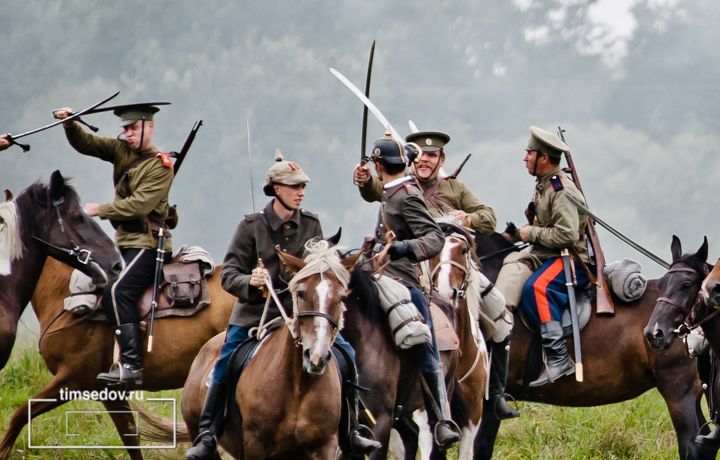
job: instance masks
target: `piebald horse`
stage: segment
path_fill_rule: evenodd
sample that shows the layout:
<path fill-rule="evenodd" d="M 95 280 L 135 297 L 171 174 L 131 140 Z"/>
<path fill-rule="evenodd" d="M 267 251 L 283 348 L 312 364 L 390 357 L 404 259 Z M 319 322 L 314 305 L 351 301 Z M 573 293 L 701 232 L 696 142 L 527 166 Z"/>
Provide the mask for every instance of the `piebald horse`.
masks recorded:
<path fill-rule="evenodd" d="M 219 441 L 220 445 L 234 457 L 251 459 L 268 458 L 288 458 L 335 459 L 338 453 L 338 429 L 341 407 L 341 382 L 336 364 L 332 358 L 331 349 L 337 334 L 343 326 L 344 299 L 352 269 L 360 254 L 342 259 L 327 241 L 311 241 L 306 244 L 307 254 L 304 260 L 278 251 L 279 256 L 294 275 L 289 285 L 293 300 L 293 313 L 285 321 L 284 326 L 266 336 L 236 383 L 235 399 L 242 418 L 241 427 L 234 424 L 230 413 L 224 432 Z M 191 436 L 197 436 L 197 424 L 206 393 L 205 382 L 211 372 L 222 345 L 222 334 L 206 344 L 194 363 L 184 389 L 182 408 L 184 418 Z"/>
<path fill-rule="evenodd" d="M 60 390 L 103 390 L 95 376 L 109 367 L 113 360 L 114 339 L 110 325 L 104 322 L 89 321 L 64 310 L 63 299 L 68 296 L 72 267 L 44 255 L 50 254 L 86 271 L 98 286 L 107 283 L 98 267 L 115 277 L 121 266 L 119 254 L 112 242 L 96 223 L 81 211 L 76 194 L 65 186 L 61 176 L 54 174 L 49 189 L 36 185 L 19 195 L 12 205 L 3 205 L 3 225 L 8 225 L 8 206 L 17 207 L 21 222 L 17 227 L 25 248 L 21 255 L 14 256 L 11 275 L 1 276 L 0 305 L 8 321 L 1 321 L 0 327 L 14 326 L 29 298 L 40 323 L 39 351 L 54 378 L 31 399 L 45 399 L 32 403 L 31 419 L 66 403 L 60 396 Z M 178 388 L 184 384 L 192 362 L 200 348 L 207 340 L 225 329 L 235 299 L 221 288 L 220 266 L 207 279 L 212 303 L 192 317 L 165 317 L 156 319 L 153 353 L 146 354 L 144 365 L 144 384 L 137 389 L 153 391 Z M 131 459 L 142 459 L 139 436 L 125 434 L 136 432 L 135 421 L 127 401 L 101 401 L 108 410 Z M 0 445 L 0 458 L 8 458 L 21 429 L 28 423 L 28 402 L 13 412 Z M 90 261 L 84 266 L 60 248 L 71 248 L 75 245 L 79 246 L 76 252 L 90 251 Z M 3 227 L 3 238 L 7 238 L 7 228 Z"/>

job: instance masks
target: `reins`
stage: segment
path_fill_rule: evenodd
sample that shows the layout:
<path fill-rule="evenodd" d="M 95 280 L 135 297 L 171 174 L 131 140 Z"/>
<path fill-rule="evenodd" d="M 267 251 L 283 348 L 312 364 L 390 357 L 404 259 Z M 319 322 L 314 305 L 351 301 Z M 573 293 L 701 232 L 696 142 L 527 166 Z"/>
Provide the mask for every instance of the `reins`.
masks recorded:
<path fill-rule="evenodd" d="M 694 318 L 697 313 L 697 308 L 704 303 L 704 299 L 699 291 L 693 302 L 690 306 L 683 305 L 673 299 L 665 296 L 661 296 L 657 298 L 656 302 L 664 302 L 685 314 L 685 318 L 682 324 L 674 331 L 680 338 L 684 338 L 689 333 L 717 316 L 720 310 L 716 310 L 699 321 L 695 323 Z M 671 267 L 667 273 L 690 273 L 694 275 L 698 275 L 697 271 L 689 267 Z"/>
<path fill-rule="evenodd" d="M 56 220 L 59 225 L 61 233 L 65 236 L 72 245 L 71 249 L 60 247 L 49 242 L 33 234 L 32 238 L 38 241 L 48 247 L 76 258 L 79 263 L 85 265 L 93 259 L 91 250 L 82 248 L 69 236 L 65 229 L 64 223 L 59 209 L 60 205 L 64 203 L 64 197 L 62 197 L 57 200 L 53 200 L 52 204 L 56 215 Z"/>

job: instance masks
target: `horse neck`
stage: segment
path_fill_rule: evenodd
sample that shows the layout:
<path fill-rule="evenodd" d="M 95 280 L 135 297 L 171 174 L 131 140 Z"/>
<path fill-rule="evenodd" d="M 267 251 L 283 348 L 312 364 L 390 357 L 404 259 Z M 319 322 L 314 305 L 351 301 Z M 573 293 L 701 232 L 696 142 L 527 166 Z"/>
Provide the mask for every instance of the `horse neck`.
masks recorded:
<path fill-rule="evenodd" d="M 10 315 L 17 320 L 27 304 L 29 303 L 41 274 L 46 257 L 38 248 L 37 244 L 31 242 L 26 245 L 26 250 L 22 257 L 12 262 L 11 267 L 11 274 L 4 276 L 0 276 L 0 306 L 6 314 Z"/>
<path fill-rule="evenodd" d="M 273 367 L 276 367 L 278 371 L 283 370 L 286 377 L 284 380 L 289 386 L 298 387 L 305 378 L 310 375 L 303 371 L 302 349 L 296 345 L 288 327 L 283 327 L 277 331 L 276 348 L 273 352 L 273 356 L 276 358 Z"/>

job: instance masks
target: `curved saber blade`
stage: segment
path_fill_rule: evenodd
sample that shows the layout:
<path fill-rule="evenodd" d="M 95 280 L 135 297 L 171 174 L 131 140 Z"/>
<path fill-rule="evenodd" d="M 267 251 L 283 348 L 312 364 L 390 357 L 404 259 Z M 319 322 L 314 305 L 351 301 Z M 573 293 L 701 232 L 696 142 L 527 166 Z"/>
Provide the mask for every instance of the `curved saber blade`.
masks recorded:
<path fill-rule="evenodd" d="M 119 93 L 119 91 L 113 94 L 94 104 L 80 111 L 74 113 L 66 118 L 32 130 L 16 135 L 10 135 L 11 139 L 19 139 L 23 137 L 43 131 L 68 121 L 75 119 L 100 106 L 106 103 L 116 97 Z"/>
<path fill-rule="evenodd" d="M 329 68 L 329 70 L 333 75 L 359 98 L 382 125 L 385 129 L 390 131 L 394 139 L 404 145 L 405 143 L 404 139 L 399 135 L 379 109 L 365 96 L 361 90 L 360 90 L 340 72 L 333 68 Z"/>
<path fill-rule="evenodd" d="M 411 120 L 409 120 L 408 123 L 410 129 L 412 133 L 416 133 L 420 131 L 419 130 L 415 123 Z"/>

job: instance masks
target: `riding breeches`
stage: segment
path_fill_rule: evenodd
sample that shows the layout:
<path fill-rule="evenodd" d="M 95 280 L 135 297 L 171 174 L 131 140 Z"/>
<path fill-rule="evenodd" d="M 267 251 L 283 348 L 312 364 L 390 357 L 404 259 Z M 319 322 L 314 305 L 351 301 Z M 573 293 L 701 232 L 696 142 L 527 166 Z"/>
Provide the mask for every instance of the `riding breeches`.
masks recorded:
<path fill-rule="evenodd" d="M 250 327 L 229 324 L 226 331 L 226 337 L 213 371 L 212 378 L 215 382 L 223 382 L 226 375 L 230 357 L 235 349 L 244 341 L 248 339 Z M 336 343 L 343 348 L 356 364 L 356 355 L 352 345 L 343 338 L 341 334 L 338 334 L 335 339 Z"/>
<path fill-rule="evenodd" d="M 563 310 L 569 306 L 569 299 L 562 257 L 555 257 L 544 262 L 532 275 L 523 286 L 521 306 L 529 319 L 536 324 L 541 324 L 551 321 L 562 321 Z M 576 286 L 585 286 L 588 282 L 587 277 L 580 264 L 575 263 Z"/>
<path fill-rule="evenodd" d="M 411 357 L 422 373 L 431 373 L 440 370 L 439 354 L 437 350 L 435 335 L 429 306 L 426 299 L 421 290 L 415 287 L 408 287 L 412 301 L 422 315 L 431 332 L 432 342 L 413 346 L 406 351 Z"/>
<path fill-rule="evenodd" d="M 116 281 L 106 287 L 103 293 L 102 308 L 112 323 L 118 325 L 130 323 L 138 323 L 140 319 L 137 309 L 138 302 L 146 290 L 154 281 L 157 254 L 156 250 L 136 248 L 121 248 L 121 254 L 126 264 Z M 166 263 L 171 259 L 171 254 L 167 252 L 164 256 Z"/>

